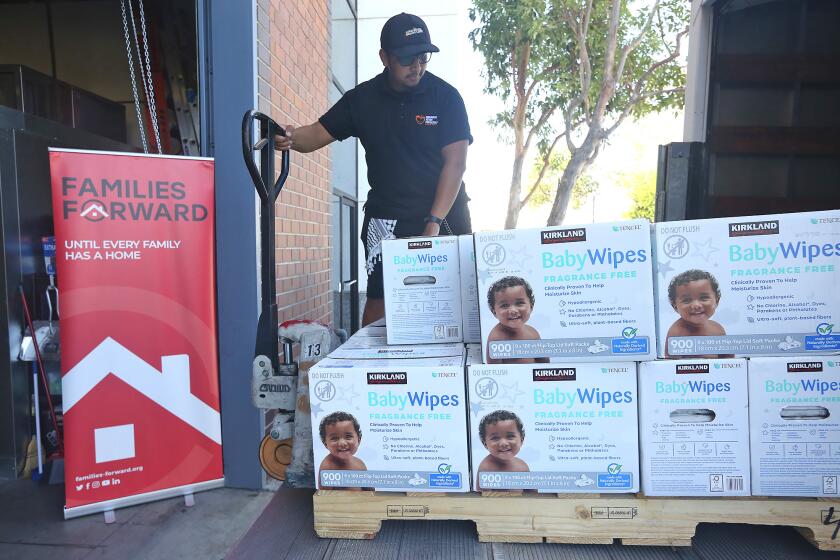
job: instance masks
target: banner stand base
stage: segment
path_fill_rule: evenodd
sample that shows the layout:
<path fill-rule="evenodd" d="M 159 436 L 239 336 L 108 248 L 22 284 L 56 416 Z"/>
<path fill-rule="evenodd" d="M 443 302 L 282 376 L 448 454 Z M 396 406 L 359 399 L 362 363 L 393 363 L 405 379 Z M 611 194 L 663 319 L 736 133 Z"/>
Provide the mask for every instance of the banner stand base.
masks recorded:
<path fill-rule="evenodd" d="M 115 519 L 114 509 L 128 507 L 154 501 L 180 496 L 184 496 L 186 507 L 194 505 L 194 493 L 219 488 L 224 486 L 224 478 L 171 488 L 163 489 L 158 491 L 141 494 L 70 508 L 64 507 L 64 520 L 97 513 L 105 513 L 105 523 L 112 523 Z"/>

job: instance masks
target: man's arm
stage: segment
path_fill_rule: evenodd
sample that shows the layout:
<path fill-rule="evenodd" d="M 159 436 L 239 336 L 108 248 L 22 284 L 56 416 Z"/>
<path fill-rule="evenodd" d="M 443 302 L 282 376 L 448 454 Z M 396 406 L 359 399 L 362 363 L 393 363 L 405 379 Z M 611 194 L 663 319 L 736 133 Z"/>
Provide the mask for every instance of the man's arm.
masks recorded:
<path fill-rule="evenodd" d="M 286 136 L 275 135 L 275 145 L 277 150 L 287 150 L 292 149 L 298 152 L 305 153 L 311 152 L 321 148 L 327 145 L 335 140 L 319 121 L 315 123 L 297 128 L 292 125 L 284 125 Z"/>
<path fill-rule="evenodd" d="M 444 218 L 449 212 L 460 190 L 463 175 L 466 169 L 466 163 L 468 144 L 468 140 L 460 140 L 447 145 L 442 148 L 442 154 L 444 162 L 439 178 L 433 203 L 429 213 L 434 216 Z M 423 235 L 428 236 L 437 236 L 440 232 L 440 225 L 430 222 L 426 225 Z"/>

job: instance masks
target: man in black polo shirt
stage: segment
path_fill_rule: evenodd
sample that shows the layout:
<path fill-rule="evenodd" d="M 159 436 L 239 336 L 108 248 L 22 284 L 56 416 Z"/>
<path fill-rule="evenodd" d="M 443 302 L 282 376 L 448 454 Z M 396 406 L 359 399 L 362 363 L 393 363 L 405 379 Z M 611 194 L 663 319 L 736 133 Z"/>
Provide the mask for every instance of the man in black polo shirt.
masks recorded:
<path fill-rule="evenodd" d="M 382 273 L 381 240 L 397 237 L 451 235 L 471 232 L 471 223 L 462 179 L 465 169 L 468 144 L 473 141 L 463 100 L 455 88 L 425 70 L 431 54 L 440 50 L 431 43 L 427 25 L 418 16 L 402 13 L 389 19 L 382 28 L 380 58 L 385 68 L 381 74 L 349 91 L 315 123 L 298 128 L 286 125 L 286 137 L 278 137 L 278 149 L 291 149 L 304 153 L 316 150 L 334 141 L 356 136 L 365 148 L 370 188 L 361 235 L 365 248 L 368 279 L 367 299 L 362 320 L 364 326 L 385 315 Z"/>

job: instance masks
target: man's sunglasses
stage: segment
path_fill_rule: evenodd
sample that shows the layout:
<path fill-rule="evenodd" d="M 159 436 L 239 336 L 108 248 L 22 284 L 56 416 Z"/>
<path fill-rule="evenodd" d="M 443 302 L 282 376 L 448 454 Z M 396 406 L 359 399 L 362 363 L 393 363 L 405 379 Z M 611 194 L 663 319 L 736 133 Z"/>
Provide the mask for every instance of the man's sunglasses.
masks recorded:
<path fill-rule="evenodd" d="M 395 57 L 400 65 L 404 67 L 408 67 L 413 65 L 415 61 L 419 61 L 420 64 L 427 64 L 430 60 L 432 53 L 430 52 L 426 52 L 418 55 L 396 56 Z"/>

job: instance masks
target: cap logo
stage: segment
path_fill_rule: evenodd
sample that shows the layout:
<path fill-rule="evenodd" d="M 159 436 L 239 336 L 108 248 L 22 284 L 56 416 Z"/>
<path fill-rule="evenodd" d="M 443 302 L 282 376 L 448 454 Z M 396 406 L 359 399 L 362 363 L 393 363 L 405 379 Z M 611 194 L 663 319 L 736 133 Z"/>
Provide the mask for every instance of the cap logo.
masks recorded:
<path fill-rule="evenodd" d="M 415 28 L 410 29 L 405 32 L 405 37 L 408 37 L 419 33 L 423 33 L 423 29 L 419 27 L 415 27 Z"/>

